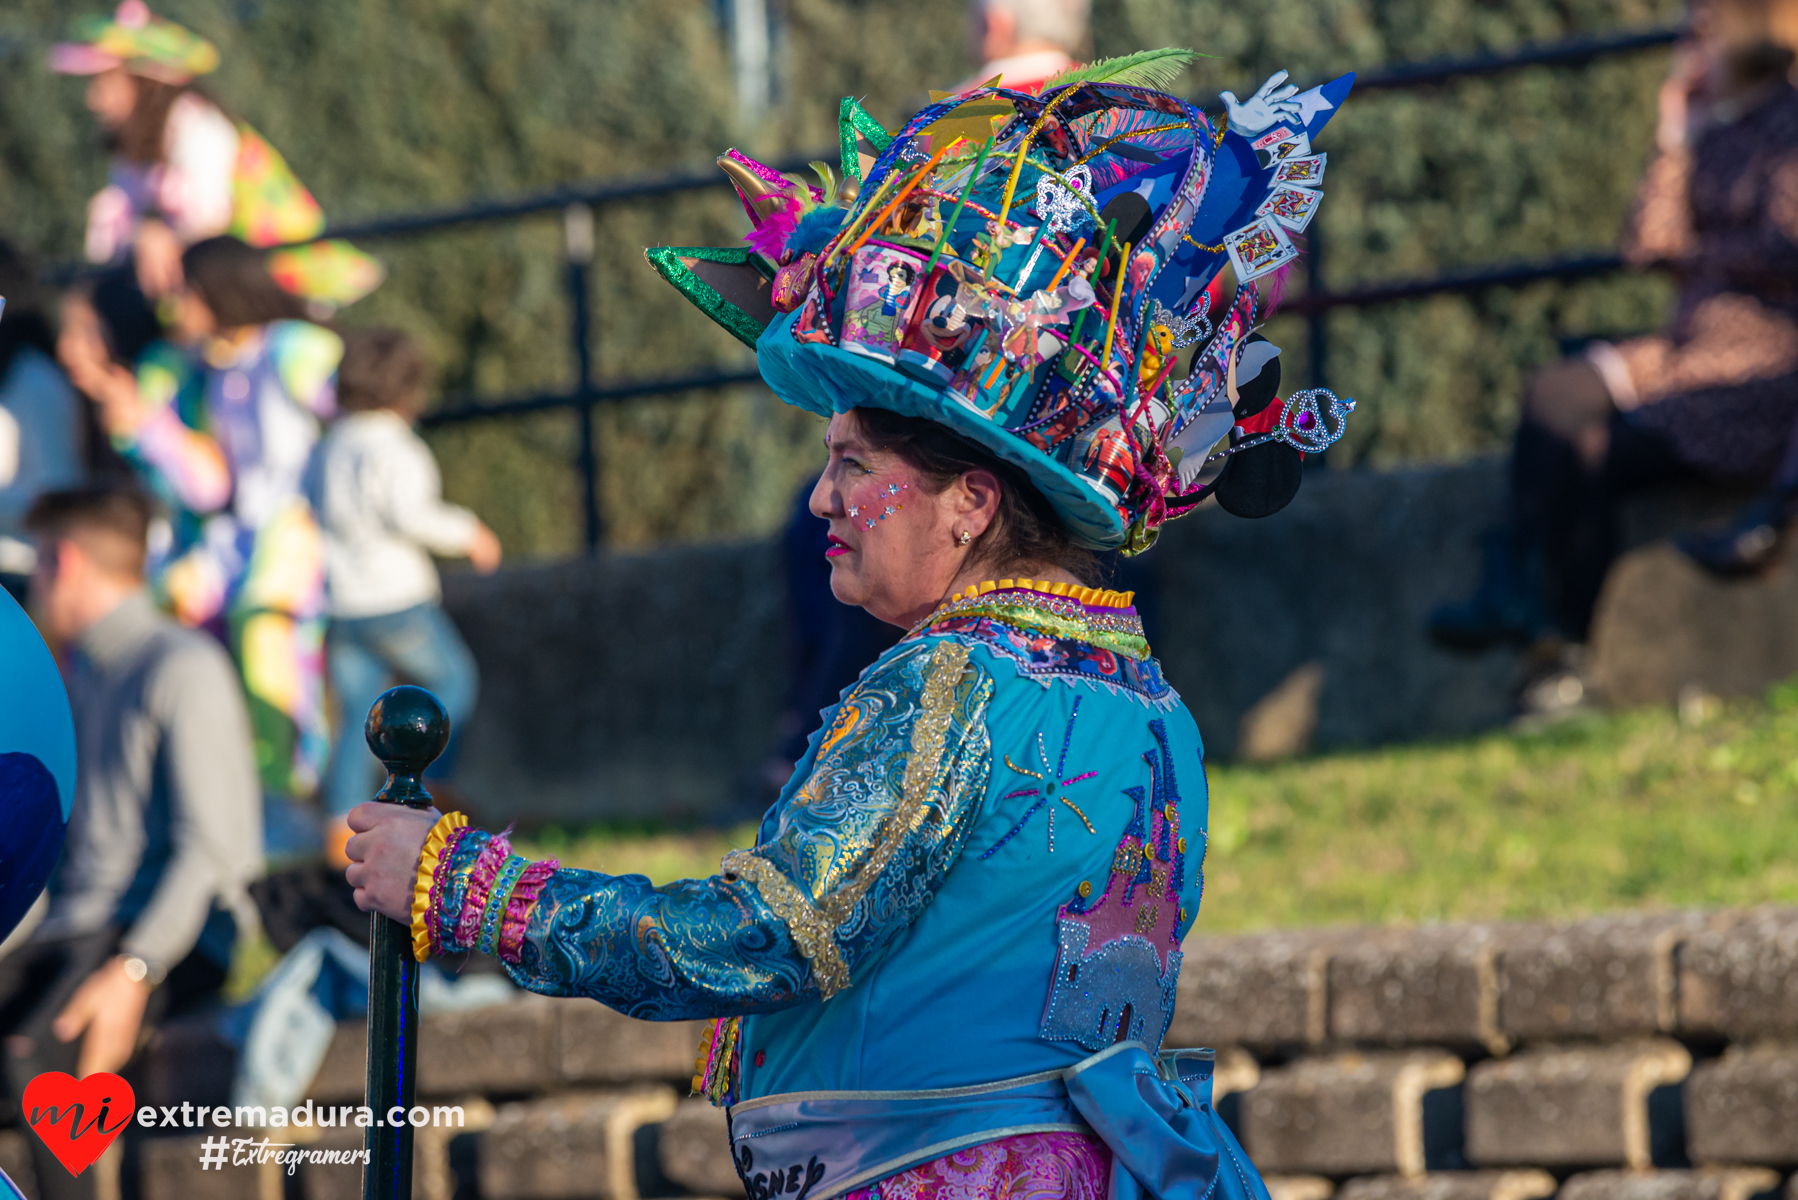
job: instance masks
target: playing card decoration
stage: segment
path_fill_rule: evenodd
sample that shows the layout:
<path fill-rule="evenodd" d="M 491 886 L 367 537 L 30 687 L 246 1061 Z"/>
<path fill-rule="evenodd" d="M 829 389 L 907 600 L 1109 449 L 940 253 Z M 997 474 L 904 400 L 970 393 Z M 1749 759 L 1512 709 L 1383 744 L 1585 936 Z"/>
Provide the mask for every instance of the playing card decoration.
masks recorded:
<path fill-rule="evenodd" d="M 1224 243 L 1239 283 L 1246 283 L 1275 270 L 1298 257 L 1298 252 L 1279 223 L 1267 216 L 1253 224 L 1226 236 Z"/>
<path fill-rule="evenodd" d="M 1281 160 L 1275 167 L 1272 181 L 1275 186 L 1290 185 L 1311 188 L 1321 188 L 1327 155 L 1318 154 L 1299 157 L 1291 157 Z"/>
<path fill-rule="evenodd" d="M 1269 217 L 1293 232 L 1300 232 L 1309 224 L 1321 201 L 1323 193 L 1317 190 L 1289 185 L 1282 185 L 1275 188 L 1268 198 L 1256 210 L 1256 216 Z"/>

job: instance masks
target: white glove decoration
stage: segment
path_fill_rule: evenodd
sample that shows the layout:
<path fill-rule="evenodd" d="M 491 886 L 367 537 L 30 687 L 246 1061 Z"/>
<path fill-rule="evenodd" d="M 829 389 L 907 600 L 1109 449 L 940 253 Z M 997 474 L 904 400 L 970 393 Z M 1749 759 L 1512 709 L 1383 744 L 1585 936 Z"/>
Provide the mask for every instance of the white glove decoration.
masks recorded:
<path fill-rule="evenodd" d="M 1300 122 L 1300 107 L 1293 99 L 1299 89 L 1294 85 L 1279 86 L 1288 78 L 1288 71 L 1280 70 L 1268 78 L 1247 102 L 1239 101 L 1232 91 L 1224 91 L 1219 95 L 1226 105 L 1230 130 L 1253 137 L 1280 121 Z"/>

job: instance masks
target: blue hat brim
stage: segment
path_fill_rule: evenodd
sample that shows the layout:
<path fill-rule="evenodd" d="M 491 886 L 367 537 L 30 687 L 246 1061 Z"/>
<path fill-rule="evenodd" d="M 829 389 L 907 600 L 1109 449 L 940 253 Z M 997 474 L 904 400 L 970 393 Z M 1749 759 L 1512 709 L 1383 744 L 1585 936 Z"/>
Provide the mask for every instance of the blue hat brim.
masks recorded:
<path fill-rule="evenodd" d="M 859 407 L 874 407 L 937 422 L 1022 470 L 1054 508 L 1076 543 L 1089 549 L 1112 549 L 1122 544 L 1127 530 L 1118 509 L 1080 476 L 1033 445 L 942 391 L 911 379 L 878 360 L 824 343 L 801 342 L 791 334 L 798 312 L 779 315 L 756 342 L 757 363 L 765 382 L 783 401 L 825 417 Z"/>

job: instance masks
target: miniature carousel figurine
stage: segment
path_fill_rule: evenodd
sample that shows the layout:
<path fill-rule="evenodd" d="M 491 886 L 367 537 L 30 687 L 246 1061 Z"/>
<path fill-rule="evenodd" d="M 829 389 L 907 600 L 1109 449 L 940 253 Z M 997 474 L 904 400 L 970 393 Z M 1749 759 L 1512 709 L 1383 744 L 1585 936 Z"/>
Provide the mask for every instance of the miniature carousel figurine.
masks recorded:
<path fill-rule="evenodd" d="M 1301 457 L 1338 437 L 1351 404 L 1319 391 L 1275 401 L 1276 351 L 1254 332 L 1271 306 L 1263 283 L 1298 255 L 1291 235 L 1314 213 L 1324 162 L 1310 142 L 1349 91 L 1351 76 L 1299 94 L 1278 75 L 1218 125 L 1165 88 L 1190 54 L 1162 50 L 1068 72 L 1038 94 L 986 87 L 930 105 L 892 135 L 844 101 L 842 174 L 800 183 L 732 151 L 723 161 L 756 228 L 744 247 L 651 249 L 650 262 L 708 314 L 756 349 L 763 376 L 782 399 L 828 417 L 828 464 L 810 503 L 829 523 L 833 592 L 909 632 L 833 706 L 750 848 L 728 854 L 717 876 L 665 885 L 526 860 L 460 818 L 367 804 L 351 813 L 350 878 L 362 907 L 411 922 L 419 957 L 479 947 L 534 992 L 595 999 L 641 1019 L 709 1018 L 694 1086 L 729 1111 L 733 1154 L 750 1196 L 1120 1196 L 1266 1198 L 1265 1187 L 1210 1104 L 1210 1051 L 1164 1051 L 1182 948 L 1200 906 L 1207 800 L 1199 730 L 1151 656 L 1131 596 L 1094 586 L 1092 549 L 1146 549 L 1163 523 L 1211 496 L 1239 516 L 1277 511 L 1298 487 Z"/>

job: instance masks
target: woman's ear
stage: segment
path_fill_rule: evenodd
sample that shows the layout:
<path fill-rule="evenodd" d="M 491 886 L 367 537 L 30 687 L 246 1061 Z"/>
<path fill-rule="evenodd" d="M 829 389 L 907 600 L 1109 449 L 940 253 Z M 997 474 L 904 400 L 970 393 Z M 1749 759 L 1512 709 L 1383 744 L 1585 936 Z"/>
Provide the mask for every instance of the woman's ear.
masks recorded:
<path fill-rule="evenodd" d="M 1001 486 L 998 478 L 991 470 L 975 469 L 963 473 L 958 479 L 956 485 L 957 514 L 963 527 L 977 537 L 984 533 L 996 518 L 1000 502 Z"/>

